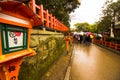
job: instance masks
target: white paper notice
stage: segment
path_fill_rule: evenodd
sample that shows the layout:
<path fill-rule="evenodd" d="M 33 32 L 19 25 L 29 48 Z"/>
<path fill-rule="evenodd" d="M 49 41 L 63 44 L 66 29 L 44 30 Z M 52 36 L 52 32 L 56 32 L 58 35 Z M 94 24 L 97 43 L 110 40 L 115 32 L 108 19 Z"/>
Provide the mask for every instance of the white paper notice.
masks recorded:
<path fill-rule="evenodd" d="M 23 46 L 23 33 L 21 32 L 15 31 L 17 32 L 13 31 L 15 32 L 9 31 L 8 30 L 8 35 L 9 47 L 16 47 Z"/>

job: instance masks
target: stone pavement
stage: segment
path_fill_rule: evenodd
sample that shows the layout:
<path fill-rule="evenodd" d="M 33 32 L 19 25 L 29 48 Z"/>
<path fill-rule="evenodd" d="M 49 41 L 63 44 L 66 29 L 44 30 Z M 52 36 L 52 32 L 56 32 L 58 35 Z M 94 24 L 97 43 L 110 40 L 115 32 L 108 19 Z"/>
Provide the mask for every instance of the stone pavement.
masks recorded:
<path fill-rule="evenodd" d="M 71 54 L 72 50 L 71 48 L 71 52 L 70 50 L 68 54 L 66 54 L 66 53 L 62 55 L 61 56 L 58 61 L 56 61 L 46 73 L 40 80 L 69 80 L 70 71 L 69 73 L 68 68 L 69 67 L 72 53 Z"/>

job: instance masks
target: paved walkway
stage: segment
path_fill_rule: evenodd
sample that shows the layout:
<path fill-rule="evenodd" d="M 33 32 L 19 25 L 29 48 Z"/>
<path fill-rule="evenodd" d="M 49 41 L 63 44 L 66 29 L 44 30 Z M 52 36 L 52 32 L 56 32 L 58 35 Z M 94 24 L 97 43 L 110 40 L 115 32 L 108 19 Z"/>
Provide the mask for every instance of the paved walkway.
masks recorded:
<path fill-rule="evenodd" d="M 66 51 L 65 53 L 63 53 L 60 57 L 49 69 L 45 74 L 45 75 L 42 76 L 40 80 L 67 80 L 68 79 L 69 80 L 69 74 L 68 77 L 66 76 L 67 79 L 63 79 L 65 78 L 66 71 L 68 67 L 70 61 L 71 55 L 71 53 L 68 55 Z"/>
<path fill-rule="evenodd" d="M 71 67 L 71 71 L 70 80 L 120 80 L 120 55 L 118 55 L 112 52 L 100 47 L 93 44 L 89 46 L 84 45 L 74 44 L 73 55 L 73 59 Z"/>

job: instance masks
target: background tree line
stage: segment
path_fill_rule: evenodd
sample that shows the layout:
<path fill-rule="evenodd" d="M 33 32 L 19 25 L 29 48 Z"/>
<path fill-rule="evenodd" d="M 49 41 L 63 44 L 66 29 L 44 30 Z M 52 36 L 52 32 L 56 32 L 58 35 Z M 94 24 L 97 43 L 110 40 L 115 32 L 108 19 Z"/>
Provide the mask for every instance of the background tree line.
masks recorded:
<path fill-rule="evenodd" d="M 93 24 L 90 24 L 86 22 L 82 23 L 78 23 L 74 24 L 74 25 L 76 29 L 76 31 L 81 31 L 88 32 L 89 31 L 94 33 L 97 32 L 97 23 Z"/>

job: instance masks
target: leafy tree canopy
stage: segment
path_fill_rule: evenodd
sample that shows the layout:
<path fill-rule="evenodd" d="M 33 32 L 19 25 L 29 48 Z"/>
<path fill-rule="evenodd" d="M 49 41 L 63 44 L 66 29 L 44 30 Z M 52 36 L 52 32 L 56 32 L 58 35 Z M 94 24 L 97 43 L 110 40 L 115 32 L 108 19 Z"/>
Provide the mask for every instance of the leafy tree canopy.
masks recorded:
<path fill-rule="evenodd" d="M 86 22 L 82 23 L 77 23 L 73 25 L 76 27 L 76 31 L 85 31 L 96 32 L 97 30 L 97 23 L 93 24 L 90 24 Z"/>
<path fill-rule="evenodd" d="M 106 1 L 106 4 L 104 6 L 102 13 L 103 13 L 102 17 L 101 17 L 99 22 L 98 23 L 98 31 L 101 32 L 99 31 L 109 30 L 110 32 L 110 27 L 114 28 L 113 29 L 113 32 L 116 37 L 115 24 L 115 18 L 119 18 L 120 16 L 120 0 L 119 0 L 116 2 L 112 2 L 112 0 L 110 1 Z"/>

